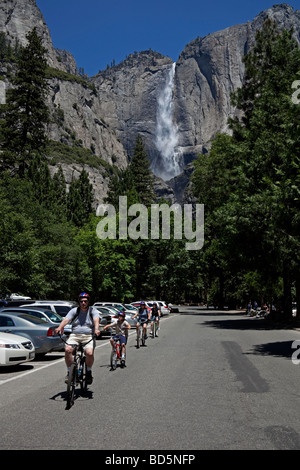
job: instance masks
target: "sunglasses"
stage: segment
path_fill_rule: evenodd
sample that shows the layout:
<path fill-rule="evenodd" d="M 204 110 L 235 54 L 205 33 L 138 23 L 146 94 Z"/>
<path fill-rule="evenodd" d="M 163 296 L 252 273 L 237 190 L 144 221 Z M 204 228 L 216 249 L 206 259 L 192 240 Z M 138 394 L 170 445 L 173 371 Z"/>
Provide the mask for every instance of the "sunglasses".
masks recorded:
<path fill-rule="evenodd" d="M 81 300 L 78 302 L 83 303 L 87 303 L 90 301 L 86 300 Z"/>

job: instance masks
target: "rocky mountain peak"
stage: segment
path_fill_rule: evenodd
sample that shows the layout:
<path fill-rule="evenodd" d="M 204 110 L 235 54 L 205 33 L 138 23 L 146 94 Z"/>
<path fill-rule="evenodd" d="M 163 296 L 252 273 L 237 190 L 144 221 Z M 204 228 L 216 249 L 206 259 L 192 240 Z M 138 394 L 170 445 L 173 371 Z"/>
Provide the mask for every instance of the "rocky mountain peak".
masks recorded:
<path fill-rule="evenodd" d="M 217 132 L 228 132 L 227 121 L 235 112 L 230 100 L 230 93 L 242 86 L 244 73 L 243 56 L 254 43 L 256 30 L 261 27 L 267 17 L 271 18 L 282 28 L 294 28 L 294 35 L 300 43 L 300 12 L 287 4 L 278 4 L 260 13 L 252 20 L 193 40 L 183 49 L 175 65 L 170 58 L 151 50 L 131 53 L 121 64 L 114 64 L 96 75 L 81 81 L 73 56 L 69 52 L 55 49 L 45 20 L 34 0 L 5 0 L 0 3 L 0 31 L 4 31 L 10 40 L 25 43 L 27 33 L 35 26 L 48 52 L 48 62 L 51 67 L 68 74 L 54 75 L 49 82 L 50 87 L 49 104 L 54 117 L 59 112 L 60 122 L 54 119 L 49 129 L 49 138 L 72 146 L 75 142 L 92 151 L 96 157 L 121 169 L 127 166 L 133 150 L 137 134 L 142 135 L 152 167 L 158 176 L 162 176 L 166 157 L 165 147 L 168 147 L 168 158 L 179 166 L 183 176 L 178 180 L 169 167 L 170 183 L 160 180 L 157 186 L 161 195 L 167 187 L 166 194 L 172 199 L 182 200 L 185 182 L 191 173 L 191 163 L 199 154 L 207 152 Z M 98 181 L 95 187 L 97 201 L 102 202 L 107 184 L 99 174 L 99 170 L 90 167 L 89 172 L 92 181 Z M 158 132 L 167 135 L 165 141 L 158 143 Z M 75 171 L 69 171 L 65 168 L 65 174 L 73 175 Z"/>

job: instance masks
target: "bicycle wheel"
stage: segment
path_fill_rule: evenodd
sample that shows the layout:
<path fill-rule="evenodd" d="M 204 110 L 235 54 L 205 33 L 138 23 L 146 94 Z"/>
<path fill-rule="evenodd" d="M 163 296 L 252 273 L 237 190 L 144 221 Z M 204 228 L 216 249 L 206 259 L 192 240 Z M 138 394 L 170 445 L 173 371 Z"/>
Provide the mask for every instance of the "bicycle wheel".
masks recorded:
<path fill-rule="evenodd" d="M 141 332 L 140 328 L 141 328 L 140 326 L 137 332 L 137 348 L 140 348 L 141 340 Z"/>
<path fill-rule="evenodd" d="M 70 408 L 74 403 L 74 398 L 76 382 L 77 367 L 77 363 L 72 363 L 69 373 L 67 387 L 67 407 Z"/>
<path fill-rule="evenodd" d="M 145 343 L 146 341 L 144 327 L 142 330 L 142 335 L 141 342 L 142 346 L 145 346 Z"/>
<path fill-rule="evenodd" d="M 115 348 L 113 351 L 112 349 L 111 356 L 111 369 L 114 370 L 116 369 L 117 365 L 117 356 Z"/>
<path fill-rule="evenodd" d="M 125 354 L 123 358 L 122 355 L 122 351 L 121 354 L 121 366 L 122 368 L 125 367 L 126 361 L 126 348 L 125 350 Z"/>
<path fill-rule="evenodd" d="M 156 330 L 157 323 L 156 325 L 156 321 L 154 321 L 152 327 L 152 334 L 153 338 L 155 338 L 157 329 Z"/>
<path fill-rule="evenodd" d="M 87 389 L 87 372 L 86 359 L 84 356 L 81 361 L 81 375 L 80 379 L 81 391 L 83 394 L 86 393 Z"/>

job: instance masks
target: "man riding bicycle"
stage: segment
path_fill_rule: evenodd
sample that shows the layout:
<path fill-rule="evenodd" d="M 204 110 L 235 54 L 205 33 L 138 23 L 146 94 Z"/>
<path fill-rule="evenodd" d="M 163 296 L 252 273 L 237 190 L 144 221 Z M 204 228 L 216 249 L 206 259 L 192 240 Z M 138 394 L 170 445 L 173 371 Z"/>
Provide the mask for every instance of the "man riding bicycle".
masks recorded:
<path fill-rule="evenodd" d="M 156 302 L 154 302 L 151 311 L 151 334 L 153 331 L 153 324 L 155 320 L 157 324 L 157 330 L 159 327 L 159 321 L 161 313 Z M 156 335 L 157 337 L 157 334 Z"/>
<path fill-rule="evenodd" d="M 138 320 L 136 326 L 136 330 L 138 334 L 138 332 L 140 325 L 141 324 L 144 330 L 145 340 L 147 337 L 147 324 L 150 319 L 150 314 L 147 309 L 144 301 L 141 301 L 140 303 L 140 307 L 138 311 L 132 318 L 133 319 L 137 317 L 138 315 Z"/>
<path fill-rule="evenodd" d="M 79 295 L 79 307 L 71 309 L 55 331 L 60 334 L 63 334 L 64 328 L 70 321 L 72 324 L 72 332 L 67 341 L 65 348 L 65 360 L 67 368 L 67 376 L 65 380 L 67 382 L 71 364 L 73 361 L 73 346 L 82 344 L 84 347 L 86 357 L 87 373 L 87 384 L 92 384 L 93 379 L 92 374 L 92 368 L 94 361 L 94 347 L 93 332 L 98 337 L 100 333 L 99 326 L 100 315 L 96 308 L 89 307 L 90 295 L 84 292 Z"/>
<path fill-rule="evenodd" d="M 111 337 L 110 342 L 112 346 L 113 349 L 114 345 L 114 340 L 119 338 L 121 346 L 122 350 L 122 355 L 121 360 L 125 361 L 125 350 L 127 342 L 128 336 L 128 331 L 131 327 L 131 326 L 125 319 L 125 313 L 121 311 L 119 311 L 118 315 L 118 319 L 114 323 L 108 324 L 102 329 L 105 330 L 109 328 L 115 329 L 116 334 L 115 335 Z"/>

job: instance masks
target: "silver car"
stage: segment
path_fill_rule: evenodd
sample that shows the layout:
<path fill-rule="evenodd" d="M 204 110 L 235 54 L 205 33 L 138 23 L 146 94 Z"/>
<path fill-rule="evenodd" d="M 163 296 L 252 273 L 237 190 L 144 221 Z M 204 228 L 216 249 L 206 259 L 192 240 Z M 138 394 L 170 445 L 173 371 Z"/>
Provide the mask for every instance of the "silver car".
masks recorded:
<path fill-rule="evenodd" d="M 4 311 L 7 309 L 0 309 L 0 332 L 10 333 L 20 335 L 31 340 L 35 348 L 36 355 L 44 355 L 52 351 L 58 351 L 64 349 L 64 343 L 60 336 L 55 333 L 56 326 L 37 317 L 26 313 L 23 308 L 16 309 L 13 311 Z"/>
<path fill-rule="evenodd" d="M 57 328 L 63 319 L 60 315 L 52 311 L 42 307 L 36 307 L 33 305 L 29 307 L 25 306 L 19 307 L 23 310 L 30 315 L 40 318 L 46 322 L 48 322 L 53 323 Z M 69 322 L 64 328 L 64 332 L 67 336 L 71 334 L 72 332 L 72 326 Z M 13 311 L 17 310 L 10 307 L 6 307 L 2 310 L 7 311 Z"/>

